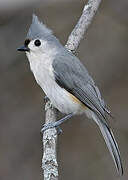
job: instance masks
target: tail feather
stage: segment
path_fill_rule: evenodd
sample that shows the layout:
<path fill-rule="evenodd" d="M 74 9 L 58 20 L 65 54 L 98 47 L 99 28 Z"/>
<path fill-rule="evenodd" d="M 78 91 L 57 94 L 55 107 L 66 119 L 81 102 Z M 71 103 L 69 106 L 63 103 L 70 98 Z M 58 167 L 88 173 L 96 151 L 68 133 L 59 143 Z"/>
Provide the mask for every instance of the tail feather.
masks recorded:
<path fill-rule="evenodd" d="M 100 118 L 98 118 L 95 114 L 93 118 L 98 125 L 100 129 L 105 141 L 108 148 L 113 159 L 118 172 L 122 177 L 123 173 L 123 169 L 121 160 L 120 155 L 119 149 L 113 134 L 111 130 L 105 121 L 104 121 Z"/>

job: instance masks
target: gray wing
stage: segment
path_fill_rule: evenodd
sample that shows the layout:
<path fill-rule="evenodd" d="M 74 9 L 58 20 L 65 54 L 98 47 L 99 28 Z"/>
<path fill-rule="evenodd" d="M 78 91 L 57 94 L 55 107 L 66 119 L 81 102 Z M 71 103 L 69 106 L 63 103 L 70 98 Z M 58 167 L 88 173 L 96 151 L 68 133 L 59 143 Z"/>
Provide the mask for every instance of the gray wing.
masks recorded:
<path fill-rule="evenodd" d="M 65 55 L 58 56 L 54 59 L 53 64 L 54 73 L 56 81 L 59 85 L 68 91 L 76 97 L 84 104 L 94 111 L 101 114 L 104 118 L 105 116 L 105 107 L 104 102 L 101 98 L 101 97 L 100 93 L 93 80 L 86 69 L 81 63 L 77 57 L 73 55 L 69 52 L 66 57 Z"/>
<path fill-rule="evenodd" d="M 56 57 L 53 62 L 53 66 L 55 78 L 56 82 L 63 88 L 65 89 L 76 97 L 91 110 L 96 113 L 96 115 L 94 119 L 98 125 L 100 129 L 108 148 L 114 161 L 118 171 L 121 175 L 123 174 L 123 170 L 121 161 L 120 157 L 120 153 L 118 147 L 118 146 L 114 138 L 113 134 L 106 121 L 104 120 L 106 119 L 105 112 L 110 113 L 106 108 L 104 102 L 101 98 L 101 95 L 99 90 L 95 85 L 94 81 L 93 80 L 89 75 L 86 69 L 81 63 L 78 58 L 73 55 L 70 53 L 64 52 L 68 54 L 61 55 L 63 54 L 56 56 Z"/>

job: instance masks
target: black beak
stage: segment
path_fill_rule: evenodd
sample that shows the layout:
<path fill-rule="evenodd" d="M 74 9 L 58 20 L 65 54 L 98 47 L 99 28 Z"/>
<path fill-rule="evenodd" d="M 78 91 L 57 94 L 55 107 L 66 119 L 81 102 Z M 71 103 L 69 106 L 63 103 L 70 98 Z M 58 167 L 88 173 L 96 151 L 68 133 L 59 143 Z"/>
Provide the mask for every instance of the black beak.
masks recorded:
<path fill-rule="evenodd" d="M 21 51 L 25 51 L 29 52 L 30 50 L 28 47 L 24 46 L 21 47 L 16 50 Z"/>

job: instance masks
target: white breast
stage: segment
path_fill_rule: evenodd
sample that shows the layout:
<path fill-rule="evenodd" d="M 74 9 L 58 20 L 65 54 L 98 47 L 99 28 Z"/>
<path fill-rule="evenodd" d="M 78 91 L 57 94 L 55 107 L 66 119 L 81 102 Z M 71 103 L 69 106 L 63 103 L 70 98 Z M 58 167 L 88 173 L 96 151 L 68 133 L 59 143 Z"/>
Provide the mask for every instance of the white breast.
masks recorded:
<path fill-rule="evenodd" d="M 62 88 L 55 82 L 52 65 L 53 58 L 53 54 L 52 56 L 49 56 L 46 54 L 42 54 L 41 56 L 41 60 L 36 56 L 33 54 L 29 54 L 28 52 L 27 56 L 29 60 L 31 69 L 34 75 L 37 82 L 41 87 L 47 96 L 51 101 L 52 103 L 60 112 L 68 114 L 68 113 L 77 112 L 75 113 L 81 112 L 81 105 L 76 102 L 72 100 L 69 94 L 66 90 Z M 48 54 L 50 55 L 50 53 Z"/>

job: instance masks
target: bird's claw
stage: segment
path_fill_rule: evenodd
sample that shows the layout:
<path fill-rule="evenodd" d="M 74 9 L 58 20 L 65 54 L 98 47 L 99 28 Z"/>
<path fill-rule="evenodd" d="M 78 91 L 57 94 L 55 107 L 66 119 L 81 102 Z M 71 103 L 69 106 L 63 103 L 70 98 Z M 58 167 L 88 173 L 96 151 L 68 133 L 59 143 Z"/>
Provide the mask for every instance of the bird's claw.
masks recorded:
<path fill-rule="evenodd" d="M 44 124 L 42 130 L 41 128 L 41 132 L 42 134 L 45 130 L 53 128 L 56 128 L 57 132 L 58 135 L 62 133 L 62 131 L 60 127 L 55 124 L 57 123 L 46 123 L 48 124 Z"/>
<path fill-rule="evenodd" d="M 42 129 L 41 130 L 42 134 L 45 130 L 56 127 L 53 125 L 55 123 L 46 123 L 48 124 L 44 124 Z"/>

